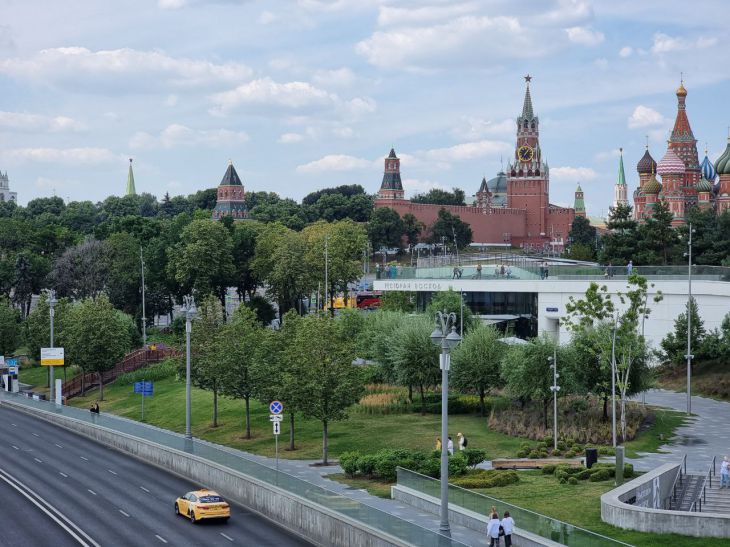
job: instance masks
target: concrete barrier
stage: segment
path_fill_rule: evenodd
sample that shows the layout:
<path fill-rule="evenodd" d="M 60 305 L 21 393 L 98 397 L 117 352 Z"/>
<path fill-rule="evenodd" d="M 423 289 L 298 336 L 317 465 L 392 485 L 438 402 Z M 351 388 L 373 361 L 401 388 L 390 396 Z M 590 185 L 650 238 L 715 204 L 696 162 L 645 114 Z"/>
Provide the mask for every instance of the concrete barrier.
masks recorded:
<path fill-rule="evenodd" d="M 411 544 L 323 506 L 270 484 L 196 456 L 113 430 L 65 416 L 4 400 L 2 404 L 37 417 L 133 456 L 168 471 L 200 483 L 245 506 L 309 541 L 322 546 L 386 547 L 392 546 L 403 547 Z"/>
<path fill-rule="evenodd" d="M 680 464 L 665 464 L 601 496 L 601 517 L 604 522 L 624 529 L 663 534 L 672 533 L 697 537 L 730 538 L 730 515 L 725 514 L 662 510 L 664 500 L 669 495 Z"/>
<path fill-rule="evenodd" d="M 435 515 L 440 515 L 440 499 L 401 485 L 393 485 L 391 489 L 391 498 Z M 486 516 L 449 503 L 449 521 L 454 524 L 466 527 L 486 534 L 488 520 Z M 560 547 L 562 544 L 550 540 L 523 530 L 516 528 L 512 535 L 513 545 L 517 547 Z"/>

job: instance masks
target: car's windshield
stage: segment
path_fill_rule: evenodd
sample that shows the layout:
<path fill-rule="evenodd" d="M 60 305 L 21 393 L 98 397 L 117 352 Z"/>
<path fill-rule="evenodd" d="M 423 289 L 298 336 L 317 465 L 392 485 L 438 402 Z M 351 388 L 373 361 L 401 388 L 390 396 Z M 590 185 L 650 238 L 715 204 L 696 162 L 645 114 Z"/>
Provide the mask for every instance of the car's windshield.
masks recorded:
<path fill-rule="evenodd" d="M 219 496 L 207 495 L 199 497 L 199 502 L 204 503 L 212 503 L 221 502 L 224 500 Z"/>

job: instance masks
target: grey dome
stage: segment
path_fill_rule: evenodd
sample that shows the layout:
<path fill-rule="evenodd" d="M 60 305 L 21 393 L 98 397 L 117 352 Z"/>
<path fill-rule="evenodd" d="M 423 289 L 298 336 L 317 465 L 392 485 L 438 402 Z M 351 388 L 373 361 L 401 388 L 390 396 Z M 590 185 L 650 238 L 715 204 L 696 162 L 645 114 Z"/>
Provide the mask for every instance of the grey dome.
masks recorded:
<path fill-rule="evenodd" d="M 507 175 L 503 172 L 499 172 L 497 176 L 487 181 L 487 186 L 492 196 L 492 205 L 498 207 L 502 207 L 506 205 L 507 183 Z"/>

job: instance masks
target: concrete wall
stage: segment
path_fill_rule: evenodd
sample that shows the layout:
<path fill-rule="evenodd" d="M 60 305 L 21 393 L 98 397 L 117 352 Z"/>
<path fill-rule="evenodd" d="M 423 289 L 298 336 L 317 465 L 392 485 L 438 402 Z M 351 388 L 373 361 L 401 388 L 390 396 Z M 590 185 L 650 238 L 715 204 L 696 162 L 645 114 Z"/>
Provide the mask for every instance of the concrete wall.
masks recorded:
<path fill-rule="evenodd" d="M 662 510 L 663 501 L 668 496 L 679 468 L 679 464 L 665 464 L 601 496 L 601 516 L 603 521 L 620 528 L 653 533 L 674 533 L 689 536 L 699 537 L 730 538 L 730 515 L 720 514 Z"/>
<path fill-rule="evenodd" d="M 412 506 L 416 508 L 436 515 L 440 515 L 440 500 L 434 497 L 400 485 L 391 486 L 391 495 L 393 499 Z M 449 503 L 449 523 L 466 527 L 485 534 L 488 520 L 486 516 Z M 558 547 L 563 544 L 555 542 L 523 530 L 517 526 L 512 536 L 513 544 L 518 547 Z"/>
<path fill-rule="evenodd" d="M 318 545 L 335 546 L 375 547 L 404 546 L 409 544 L 308 500 L 301 498 L 275 486 L 190 454 L 102 427 L 8 401 L 2 402 L 7 405 L 45 420 L 128 454 L 168 471 L 203 484 L 263 515 L 279 525 Z"/>

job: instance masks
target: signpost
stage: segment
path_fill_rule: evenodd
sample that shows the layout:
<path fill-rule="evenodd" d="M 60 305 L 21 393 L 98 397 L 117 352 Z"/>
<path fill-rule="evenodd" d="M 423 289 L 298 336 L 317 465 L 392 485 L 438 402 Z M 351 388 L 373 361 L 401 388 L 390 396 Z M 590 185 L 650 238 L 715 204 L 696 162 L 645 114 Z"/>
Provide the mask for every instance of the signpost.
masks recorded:
<path fill-rule="evenodd" d="M 41 366 L 64 366 L 64 348 L 41 348 Z"/>
<path fill-rule="evenodd" d="M 8 358 L 5 362 L 5 366 L 7 367 L 9 372 L 8 373 L 12 376 L 17 376 L 18 374 L 18 360 L 15 358 Z M 2 365 L 2 362 L 0 362 L 0 365 Z"/>
<path fill-rule="evenodd" d="M 282 402 L 275 400 L 270 403 L 269 409 L 271 413 L 270 416 L 270 420 L 273 425 L 273 434 L 275 438 L 275 456 L 277 476 L 277 483 L 278 481 L 278 440 L 281 430 L 281 423 L 283 419 L 282 413 L 284 408 Z"/>
<path fill-rule="evenodd" d="M 154 389 L 152 381 L 147 381 L 143 380 L 134 383 L 133 390 L 134 393 L 138 393 L 142 395 L 142 422 L 144 419 L 144 403 L 145 397 L 153 396 Z"/>

